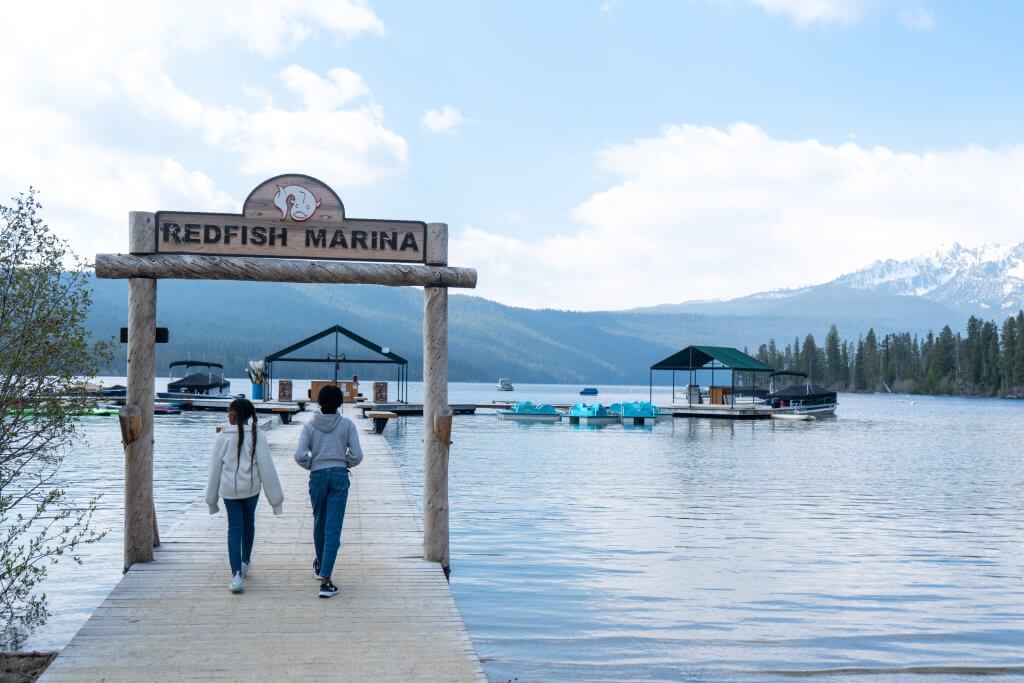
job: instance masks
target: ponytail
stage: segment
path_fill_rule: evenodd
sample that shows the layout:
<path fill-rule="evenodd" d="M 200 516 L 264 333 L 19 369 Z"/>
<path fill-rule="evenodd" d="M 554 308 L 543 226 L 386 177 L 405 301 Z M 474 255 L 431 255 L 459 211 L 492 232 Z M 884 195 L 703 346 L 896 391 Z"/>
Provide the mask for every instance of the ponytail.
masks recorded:
<path fill-rule="evenodd" d="M 238 416 L 237 431 L 236 464 L 235 475 L 235 488 L 237 492 L 237 473 L 240 463 L 241 451 L 244 439 L 244 425 L 247 420 L 252 419 L 252 443 L 250 459 L 250 468 L 255 461 L 256 444 L 257 436 L 257 424 L 255 408 L 253 404 L 248 400 L 243 398 L 237 398 L 229 406 L 229 412 L 233 412 Z"/>

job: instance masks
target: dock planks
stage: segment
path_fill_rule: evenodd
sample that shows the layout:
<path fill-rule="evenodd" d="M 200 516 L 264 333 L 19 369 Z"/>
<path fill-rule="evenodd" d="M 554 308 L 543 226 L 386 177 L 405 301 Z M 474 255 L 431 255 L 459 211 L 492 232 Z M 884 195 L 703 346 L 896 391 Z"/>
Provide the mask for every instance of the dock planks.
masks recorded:
<path fill-rule="evenodd" d="M 371 421 L 356 418 L 366 458 L 353 472 L 340 554 L 333 577 L 341 593 L 330 599 L 317 598 L 318 583 L 312 576 L 311 518 L 307 489 L 308 475 L 291 460 L 302 422 L 276 426 L 267 434 L 285 493 L 284 515 L 275 518 L 264 499 L 258 509 L 253 571 L 241 596 L 227 590 L 230 577 L 225 548 L 226 514 L 210 515 L 200 498 L 164 536 L 153 563 L 134 565 L 39 680 L 43 681 L 232 679 L 237 680 L 412 680 L 477 681 L 486 679 L 440 565 L 422 561 L 422 518 L 400 477 L 398 465 L 383 436 L 366 432 Z"/>

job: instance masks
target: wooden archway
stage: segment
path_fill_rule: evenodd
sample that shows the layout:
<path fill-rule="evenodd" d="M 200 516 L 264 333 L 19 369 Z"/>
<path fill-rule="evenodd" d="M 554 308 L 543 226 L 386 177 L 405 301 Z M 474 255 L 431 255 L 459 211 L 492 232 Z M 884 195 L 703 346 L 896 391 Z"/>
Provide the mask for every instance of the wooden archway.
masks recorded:
<path fill-rule="evenodd" d="M 346 218 L 338 195 L 321 181 L 293 173 L 263 182 L 246 198 L 242 214 L 194 213 L 187 212 L 129 213 L 129 254 L 97 254 L 95 264 L 97 278 L 129 279 L 128 349 L 126 415 L 132 415 L 133 428 L 125 432 L 125 487 L 124 570 L 135 563 L 152 561 L 156 536 L 153 501 L 153 411 L 155 396 L 155 349 L 157 282 L 160 278 L 315 283 L 342 283 L 424 287 L 424 312 L 424 560 L 439 562 L 447 574 L 449 565 L 448 460 L 452 412 L 448 405 L 448 287 L 475 288 L 476 270 L 448 267 L 448 227 L 443 223 Z M 268 245 L 268 233 L 282 238 Z M 312 199 L 298 191 L 308 191 Z"/>

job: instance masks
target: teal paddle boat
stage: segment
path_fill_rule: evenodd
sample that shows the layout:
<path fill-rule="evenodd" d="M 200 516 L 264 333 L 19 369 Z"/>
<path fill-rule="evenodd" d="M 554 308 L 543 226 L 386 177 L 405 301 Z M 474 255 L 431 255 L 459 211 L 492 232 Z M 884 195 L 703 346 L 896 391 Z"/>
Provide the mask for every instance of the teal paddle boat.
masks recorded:
<path fill-rule="evenodd" d="M 513 405 L 507 410 L 499 410 L 498 415 L 499 419 L 506 420 L 521 421 L 544 422 L 557 422 L 564 416 L 550 404 L 535 404 L 529 401 L 520 401 Z"/>
<path fill-rule="evenodd" d="M 658 407 L 647 401 L 635 401 L 633 402 L 612 404 L 610 407 L 611 411 L 619 414 L 624 425 L 650 425 L 655 423 L 659 419 L 671 417 L 666 413 L 662 413 Z"/>
<path fill-rule="evenodd" d="M 620 417 L 618 413 L 613 412 L 603 405 L 599 403 L 595 404 L 590 404 L 579 402 L 572 406 L 568 414 L 570 424 L 591 425 L 604 425 L 614 423 L 619 421 Z"/>

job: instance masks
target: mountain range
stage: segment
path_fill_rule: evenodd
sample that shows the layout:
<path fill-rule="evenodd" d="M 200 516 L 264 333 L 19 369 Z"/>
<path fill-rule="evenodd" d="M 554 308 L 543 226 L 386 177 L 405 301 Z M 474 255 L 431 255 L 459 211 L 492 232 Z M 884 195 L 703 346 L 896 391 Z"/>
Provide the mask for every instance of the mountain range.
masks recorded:
<path fill-rule="evenodd" d="M 923 334 L 947 324 L 961 330 L 970 314 L 999 322 L 1024 306 L 1024 242 L 1008 247 L 992 245 L 970 248 L 957 244 L 914 259 L 880 261 L 826 283 L 796 289 L 767 291 L 725 301 L 697 301 L 620 311 L 580 312 L 512 307 L 478 297 L 459 294 L 450 297 L 450 376 L 453 381 L 495 381 L 500 375 L 521 382 L 599 383 L 645 383 L 650 365 L 689 343 L 703 343 L 755 348 L 772 337 L 782 343 L 812 332 L 820 340 L 830 324 L 838 324 L 842 336 L 855 338 L 872 327 L 878 332 L 901 331 Z M 229 376 L 242 376 L 246 360 L 260 358 L 337 322 L 409 359 L 411 378 L 418 379 L 421 368 L 422 293 L 410 288 L 161 280 L 158 295 L 158 324 L 171 328 L 169 344 L 158 347 L 158 373 L 164 373 L 169 361 L 188 357 L 223 362 Z M 95 337 L 110 338 L 127 322 L 127 284 L 123 281 L 94 280 L 94 304 L 88 324 Z M 275 370 L 276 378 L 330 375 L 331 367 L 287 365 Z M 118 355 L 108 372 L 124 374 L 124 354 Z M 372 377 L 365 369 L 345 366 L 342 373 Z M 334 349 L 314 349 L 321 358 Z M 352 348 L 347 358 L 356 358 L 359 350 Z"/>

